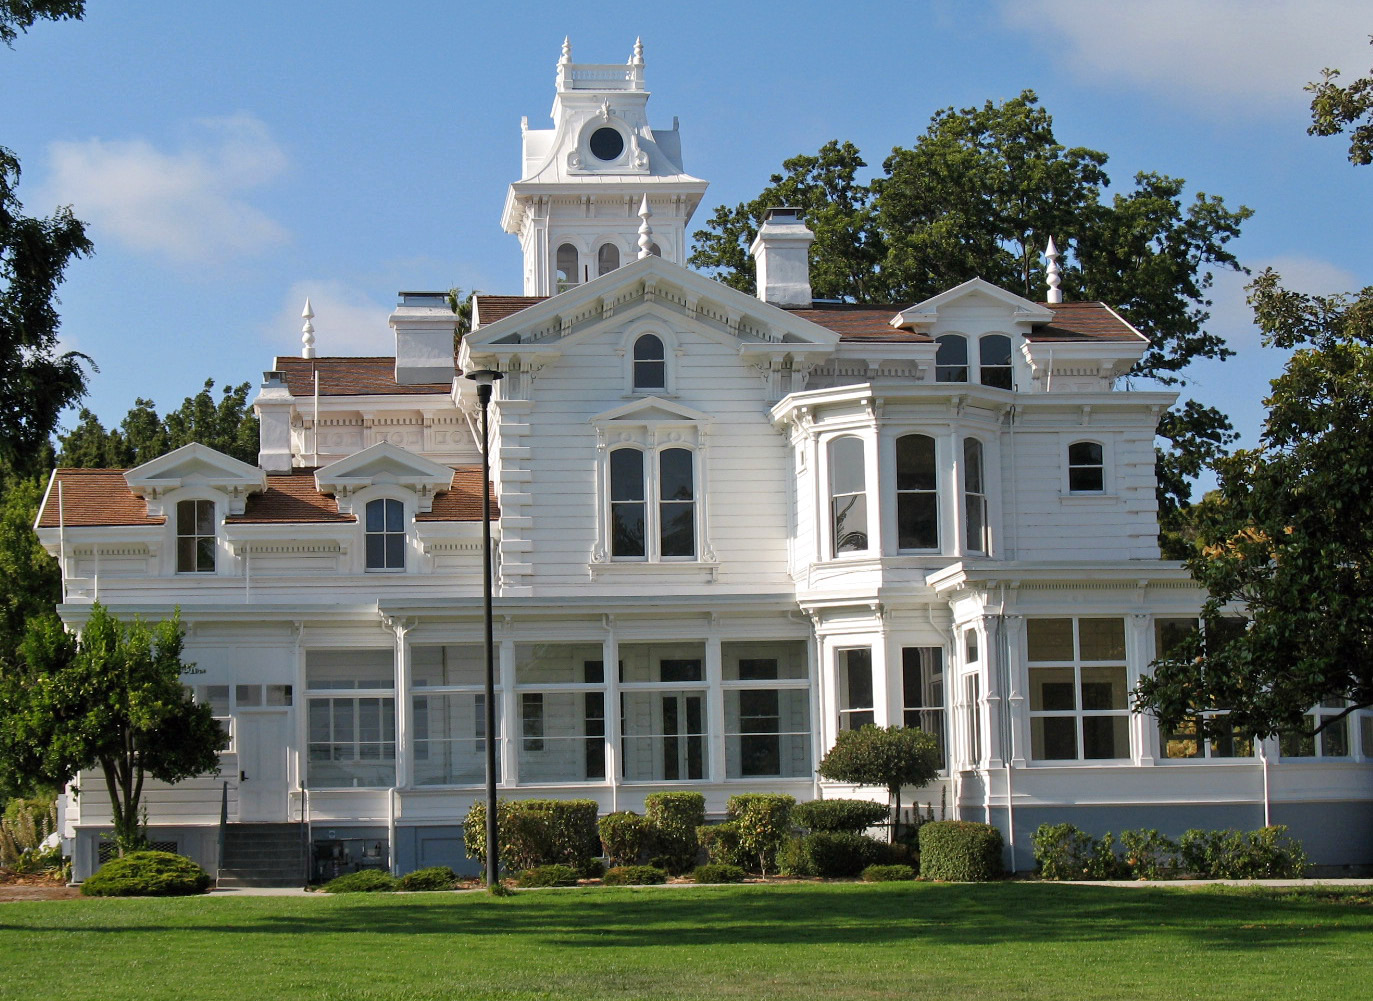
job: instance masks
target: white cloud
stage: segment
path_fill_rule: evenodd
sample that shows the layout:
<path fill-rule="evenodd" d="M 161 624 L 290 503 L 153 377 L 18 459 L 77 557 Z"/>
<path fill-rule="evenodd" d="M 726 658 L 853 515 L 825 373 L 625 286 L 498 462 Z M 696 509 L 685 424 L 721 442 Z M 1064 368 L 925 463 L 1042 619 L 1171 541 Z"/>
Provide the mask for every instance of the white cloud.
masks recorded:
<path fill-rule="evenodd" d="M 1247 303 L 1245 286 L 1266 268 L 1271 267 L 1279 274 L 1285 288 L 1308 294 L 1325 295 L 1356 291 L 1362 286 L 1353 273 L 1327 261 L 1303 256 L 1279 256 L 1250 263 L 1253 275 L 1249 276 L 1229 271 L 1218 271 L 1209 296 L 1213 303 L 1207 329 L 1226 338 L 1232 348 L 1239 349 L 1259 342 L 1259 332 L 1254 324 L 1252 310 Z"/>
<path fill-rule="evenodd" d="M 338 280 L 303 280 L 292 285 L 266 333 L 267 340 L 276 355 L 298 355 L 301 349 L 302 311 L 308 297 L 314 313 L 315 343 L 317 355 L 385 355 L 394 353 L 394 336 L 386 321 L 393 306 L 380 303 Z"/>
<path fill-rule="evenodd" d="M 45 200 L 73 206 L 77 216 L 89 222 L 94 240 L 113 238 L 136 251 L 159 255 L 178 263 L 200 263 L 230 256 L 247 256 L 289 240 L 287 230 L 244 198 L 244 192 L 270 182 L 287 167 L 287 157 L 261 121 L 247 113 L 195 122 L 186 143 L 178 151 L 161 151 L 144 139 L 110 140 L 94 138 L 79 142 L 55 142 L 49 148 L 52 172 L 46 186 Z"/>
<path fill-rule="evenodd" d="M 1368 38 L 1373 31 L 1367 0 L 1117 0 L 1002 0 L 1002 17 L 1031 41 L 1060 51 L 1062 66 L 1096 82 L 1133 84 L 1191 102 L 1233 111 L 1262 113 L 1304 105 L 1308 99 L 1301 88 L 1327 66 L 1342 69 L 1346 80 L 1365 74 L 1373 60 Z"/>

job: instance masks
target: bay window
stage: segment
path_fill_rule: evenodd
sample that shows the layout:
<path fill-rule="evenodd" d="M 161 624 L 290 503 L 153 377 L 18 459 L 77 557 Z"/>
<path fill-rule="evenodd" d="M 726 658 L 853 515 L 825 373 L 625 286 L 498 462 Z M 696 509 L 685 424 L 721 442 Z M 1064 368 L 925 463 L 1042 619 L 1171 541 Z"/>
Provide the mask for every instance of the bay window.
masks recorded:
<path fill-rule="evenodd" d="M 896 439 L 896 479 L 898 548 L 902 550 L 939 549 L 938 491 L 937 486 L 938 475 L 935 438 L 919 434 L 909 434 Z"/>
<path fill-rule="evenodd" d="M 831 503 L 832 553 L 836 557 L 843 553 L 867 551 L 868 547 L 868 532 L 864 442 L 855 436 L 843 436 L 832 440 L 828 446 Z"/>
<path fill-rule="evenodd" d="M 945 722 L 943 652 L 940 647 L 908 647 L 902 649 L 903 726 L 919 729 L 935 738 L 942 767 L 947 768 L 948 762 L 945 738 Z"/>
<path fill-rule="evenodd" d="M 983 447 L 980 440 L 970 437 L 963 440 L 963 475 L 965 518 L 965 550 L 971 553 L 985 554 L 989 552 L 988 506 L 986 492 L 983 457 Z"/>
<path fill-rule="evenodd" d="M 838 730 L 855 730 L 875 722 L 873 665 L 871 648 L 847 648 L 838 652 Z"/>

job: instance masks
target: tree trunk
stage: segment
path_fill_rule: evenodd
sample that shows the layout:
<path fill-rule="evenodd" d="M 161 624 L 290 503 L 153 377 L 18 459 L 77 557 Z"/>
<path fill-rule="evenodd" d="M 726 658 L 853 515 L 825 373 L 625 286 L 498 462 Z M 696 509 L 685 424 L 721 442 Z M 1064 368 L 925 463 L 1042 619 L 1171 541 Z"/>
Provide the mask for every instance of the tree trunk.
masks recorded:
<path fill-rule="evenodd" d="M 890 790 L 894 802 L 893 819 L 889 839 L 889 843 L 893 844 L 897 843 L 899 834 L 901 799 L 901 792 L 899 786 Z"/>

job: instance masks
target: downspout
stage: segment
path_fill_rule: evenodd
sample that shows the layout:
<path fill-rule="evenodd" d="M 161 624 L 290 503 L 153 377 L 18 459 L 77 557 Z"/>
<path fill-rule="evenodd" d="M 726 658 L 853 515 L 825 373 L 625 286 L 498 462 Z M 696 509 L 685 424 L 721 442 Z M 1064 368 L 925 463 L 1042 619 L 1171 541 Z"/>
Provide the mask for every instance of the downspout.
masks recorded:
<path fill-rule="evenodd" d="M 1015 836 L 1013 779 L 1013 760 L 1015 756 L 1015 729 L 1011 716 L 1013 703 L 1010 670 L 1010 658 L 1005 627 L 1005 588 L 1003 583 L 1001 587 L 1000 610 L 995 617 L 995 649 L 998 662 L 997 669 L 1002 696 L 1002 710 L 1000 714 L 1000 734 L 1007 793 L 1007 839 L 1010 849 L 1012 874 L 1018 870 L 1016 855 Z"/>
<path fill-rule="evenodd" d="M 1270 789 L 1269 760 L 1266 749 L 1266 740 L 1258 740 L 1258 751 L 1262 769 L 1263 791 L 1263 805 L 1264 827 L 1271 827 L 1270 805 Z"/>
<path fill-rule="evenodd" d="M 945 700 L 945 743 L 949 761 L 948 768 L 950 788 L 950 804 L 954 821 L 959 819 L 960 789 L 959 769 L 955 767 L 955 748 L 952 740 L 954 708 L 949 693 L 957 693 L 960 689 L 956 682 L 957 674 L 955 667 L 958 653 L 952 634 L 945 631 L 935 624 L 932 607 L 926 605 L 927 619 L 932 630 L 942 637 L 950 654 L 949 661 L 946 665 Z"/>
<path fill-rule="evenodd" d="M 396 836 L 397 828 L 396 821 L 395 798 L 397 787 L 393 785 L 388 790 L 388 836 L 389 870 L 393 876 L 397 874 L 397 851 Z"/>

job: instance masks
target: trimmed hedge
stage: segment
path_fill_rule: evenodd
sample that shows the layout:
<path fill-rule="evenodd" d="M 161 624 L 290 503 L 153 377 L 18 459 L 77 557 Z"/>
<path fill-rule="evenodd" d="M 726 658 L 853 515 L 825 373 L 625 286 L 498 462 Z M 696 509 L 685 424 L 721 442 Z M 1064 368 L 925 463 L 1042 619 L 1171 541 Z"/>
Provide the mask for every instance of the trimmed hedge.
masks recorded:
<path fill-rule="evenodd" d="M 653 885 L 666 883 L 667 873 L 663 870 L 654 866 L 642 865 L 614 867 L 608 870 L 603 878 L 604 884 L 614 886 L 637 885 Z"/>
<path fill-rule="evenodd" d="M 1003 873 L 1002 851 L 1003 841 L 1000 831 L 991 825 L 960 821 L 936 821 L 923 824 L 919 832 L 920 868 L 922 877 L 935 880 L 959 882 L 981 882 L 999 878 Z"/>
<path fill-rule="evenodd" d="M 891 865 L 873 865 L 864 869 L 861 874 L 861 879 L 865 882 L 907 881 L 915 878 L 916 871 L 911 865 L 893 864 Z"/>
<path fill-rule="evenodd" d="M 109 861 L 81 884 L 81 894 L 88 896 L 173 896 L 202 894 L 210 887 L 212 880 L 208 873 L 190 859 L 174 853 L 141 850 Z"/>
<path fill-rule="evenodd" d="M 573 867 L 561 864 L 551 864 L 524 870 L 517 879 L 516 885 L 522 888 L 551 887 L 566 887 L 578 885 L 579 873 Z"/>
<path fill-rule="evenodd" d="M 599 855 L 601 846 L 597 828 L 598 805 L 592 800 L 565 800 L 532 799 L 516 801 L 501 800 L 497 812 L 500 860 L 507 869 L 522 870 L 550 864 L 563 864 L 577 868 Z M 464 841 L 468 856 L 485 862 L 485 803 L 474 802 L 464 822 Z"/>
<path fill-rule="evenodd" d="M 618 811 L 602 817 L 596 824 L 604 854 L 612 866 L 620 866 L 638 864 L 652 843 L 654 830 L 650 822 L 644 817 L 632 811 Z"/>
<path fill-rule="evenodd" d="M 1041 878 L 1051 880 L 1132 878 L 1151 881 L 1189 875 L 1199 878 L 1234 879 L 1257 878 L 1294 878 L 1302 876 L 1307 861 L 1301 845 L 1283 826 L 1267 827 L 1248 833 L 1235 830 L 1188 830 L 1177 843 L 1151 828 L 1121 832 L 1119 855 L 1113 835 L 1107 832 L 1098 840 L 1069 823 L 1054 825 L 1042 824 L 1031 837 Z"/>
<path fill-rule="evenodd" d="M 887 804 L 855 799 L 833 799 L 829 800 L 817 800 L 797 805 L 792 812 L 792 821 L 797 825 L 811 832 L 829 832 L 862 834 L 869 828 L 890 818 L 890 809 Z"/>
<path fill-rule="evenodd" d="M 645 817 L 653 829 L 653 851 L 656 861 L 674 875 L 689 871 L 696 866 L 699 849 L 696 832 L 705 822 L 705 800 L 703 794 L 692 792 L 657 792 L 645 796 Z"/>
<path fill-rule="evenodd" d="M 775 871 L 777 851 L 788 838 L 790 813 L 796 801 L 791 795 L 762 793 L 732 795 L 727 802 L 727 815 L 733 822 L 738 832 L 738 848 L 741 861 L 747 859 L 747 868 L 765 875 L 770 870 Z"/>
<path fill-rule="evenodd" d="M 699 884 L 725 884 L 740 883 L 744 881 L 747 875 L 746 871 L 741 867 L 733 865 L 712 863 L 696 867 L 692 874 L 693 881 Z"/>
<path fill-rule="evenodd" d="M 785 875 L 831 878 L 855 878 L 867 867 L 888 862 L 888 851 L 886 845 L 864 835 L 840 832 L 817 832 L 787 842 L 778 855 L 779 871 Z"/>
<path fill-rule="evenodd" d="M 380 870 L 363 870 L 339 876 L 327 883 L 321 888 L 324 893 L 394 892 L 400 889 L 400 881 L 388 873 Z"/>
<path fill-rule="evenodd" d="M 719 824 L 702 826 L 697 829 L 698 842 L 704 849 L 711 863 L 746 868 L 749 860 L 740 847 L 740 834 L 737 822 L 727 821 Z"/>
<path fill-rule="evenodd" d="M 443 891 L 453 889 L 458 877 L 454 870 L 446 865 L 416 870 L 406 874 L 400 880 L 400 889 L 406 891 Z"/>

